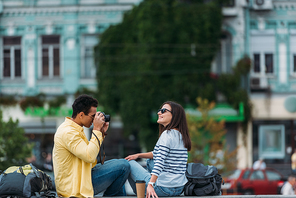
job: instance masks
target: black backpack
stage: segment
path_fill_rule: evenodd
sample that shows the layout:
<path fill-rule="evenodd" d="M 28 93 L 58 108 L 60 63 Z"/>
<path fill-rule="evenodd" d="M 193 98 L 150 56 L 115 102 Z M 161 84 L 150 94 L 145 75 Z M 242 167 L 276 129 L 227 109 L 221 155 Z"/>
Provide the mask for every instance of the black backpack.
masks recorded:
<path fill-rule="evenodd" d="M 24 198 L 31 197 L 54 197 L 57 195 L 52 191 L 52 183 L 51 179 L 48 175 L 31 164 L 23 166 L 13 166 L 6 169 L 0 176 L 0 197 L 26 197 Z"/>
<path fill-rule="evenodd" d="M 184 191 L 184 195 L 187 196 L 200 196 L 217 195 L 221 195 L 222 193 L 221 188 L 222 182 L 222 178 L 217 169 L 215 166 L 210 166 L 208 165 L 206 166 L 200 163 L 191 163 L 187 164 L 186 176 L 188 180 L 189 181 L 185 184 Z"/>

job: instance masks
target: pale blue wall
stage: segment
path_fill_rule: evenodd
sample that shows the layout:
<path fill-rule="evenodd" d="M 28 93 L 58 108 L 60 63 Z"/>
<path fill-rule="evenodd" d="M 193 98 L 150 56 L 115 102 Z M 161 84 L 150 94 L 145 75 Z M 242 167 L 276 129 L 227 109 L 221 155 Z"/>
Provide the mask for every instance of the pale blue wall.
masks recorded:
<path fill-rule="evenodd" d="M 116 24 L 122 21 L 123 13 L 131 9 L 136 4 L 140 3 L 142 0 L 50 0 L 17 0 L 13 1 L 9 0 L 2 0 L 3 9 L 0 13 L 0 39 L 1 37 L 0 47 L 1 51 L 0 60 L 3 60 L 3 49 L 2 36 L 21 36 L 22 40 L 21 44 L 22 56 L 22 74 L 21 78 L 12 79 L 8 78 L 3 78 L 3 61 L 0 64 L 0 94 L 36 95 L 41 92 L 49 95 L 72 94 L 76 92 L 79 87 L 86 87 L 93 89 L 97 89 L 97 83 L 95 78 L 87 79 L 83 79 L 80 77 L 82 64 L 84 59 L 82 50 L 83 44 L 83 35 L 98 35 L 112 24 Z M 61 69 L 59 78 L 50 79 L 40 78 L 41 60 L 41 35 L 60 35 L 60 65 Z"/>
<path fill-rule="evenodd" d="M 250 32 L 250 40 L 249 45 L 251 59 L 255 50 L 261 50 L 262 53 L 273 53 L 274 71 L 273 75 L 268 75 L 267 81 L 273 93 L 294 93 L 296 90 L 296 75 L 292 72 L 293 60 L 292 54 L 296 53 L 296 49 L 291 42 L 295 38 L 296 22 L 295 24 L 296 8 L 296 1 L 281 0 L 274 0 L 272 3 L 272 9 L 258 10 L 250 6 L 249 10 L 250 24 L 249 22 Z M 252 38 L 257 37 L 260 42 L 252 43 Z"/>

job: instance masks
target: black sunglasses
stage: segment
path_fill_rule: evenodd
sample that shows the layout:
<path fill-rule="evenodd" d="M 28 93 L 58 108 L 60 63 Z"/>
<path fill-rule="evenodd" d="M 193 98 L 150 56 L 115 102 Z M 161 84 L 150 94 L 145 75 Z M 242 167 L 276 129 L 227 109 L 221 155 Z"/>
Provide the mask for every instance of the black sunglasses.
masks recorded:
<path fill-rule="evenodd" d="M 173 113 L 171 111 L 165 108 L 161 108 L 163 109 L 159 109 L 158 112 L 161 112 L 161 114 L 165 113 L 167 111 Z"/>

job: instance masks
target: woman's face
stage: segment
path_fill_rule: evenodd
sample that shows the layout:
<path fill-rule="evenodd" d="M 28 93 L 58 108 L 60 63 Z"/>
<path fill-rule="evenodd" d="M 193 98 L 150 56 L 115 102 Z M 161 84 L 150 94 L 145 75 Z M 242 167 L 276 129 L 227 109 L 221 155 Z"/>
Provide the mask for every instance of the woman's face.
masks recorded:
<path fill-rule="evenodd" d="M 166 126 L 170 123 L 172 118 L 171 107 L 169 104 L 164 104 L 160 110 L 158 112 L 158 118 L 157 123 L 162 124 L 160 125 Z"/>

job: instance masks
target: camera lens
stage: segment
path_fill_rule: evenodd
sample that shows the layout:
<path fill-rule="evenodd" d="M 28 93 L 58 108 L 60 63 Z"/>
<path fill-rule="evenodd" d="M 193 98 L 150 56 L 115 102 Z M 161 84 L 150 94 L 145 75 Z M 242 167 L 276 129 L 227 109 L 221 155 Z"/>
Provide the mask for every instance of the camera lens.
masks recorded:
<path fill-rule="evenodd" d="M 105 115 L 105 122 L 110 122 L 111 117 L 109 116 L 111 115 Z"/>
<path fill-rule="evenodd" d="M 110 115 L 106 115 L 103 111 L 102 113 L 104 116 L 105 122 L 110 122 L 111 116 Z"/>

